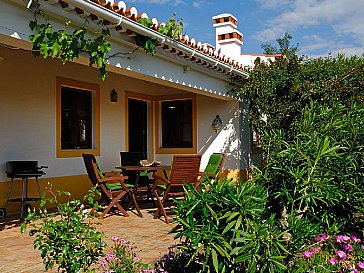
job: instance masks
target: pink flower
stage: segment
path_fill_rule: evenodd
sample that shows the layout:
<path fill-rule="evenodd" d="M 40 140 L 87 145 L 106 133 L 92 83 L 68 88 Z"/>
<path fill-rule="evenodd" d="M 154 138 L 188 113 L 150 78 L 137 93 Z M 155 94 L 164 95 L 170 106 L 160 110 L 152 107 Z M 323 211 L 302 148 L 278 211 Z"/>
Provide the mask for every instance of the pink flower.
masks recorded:
<path fill-rule="evenodd" d="M 357 265 L 359 269 L 364 269 L 364 262 L 358 262 Z"/>
<path fill-rule="evenodd" d="M 125 242 L 126 244 L 126 240 L 124 239 L 120 239 L 120 243 L 122 246 Z"/>
<path fill-rule="evenodd" d="M 344 243 L 343 235 L 340 235 L 336 237 L 335 242 L 340 243 Z"/>
<path fill-rule="evenodd" d="M 310 251 L 313 253 L 319 253 L 319 250 L 321 249 L 312 247 L 311 246 Z"/>
<path fill-rule="evenodd" d="M 350 273 L 358 273 L 359 271 L 357 269 L 353 269 Z"/>
<path fill-rule="evenodd" d="M 322 236 L 318 237 L 316 237 L 313 239 L 317 242 L 326 241 L 328 236 L 327 237 L 327 233 L 325 231 Z"/>
<path fill-rule="evenodd" d="M 140 261 L 140 258 L 136 256 L 134 257 L 134 261 Z"/>
<path fill-rule="evenodd" d="M 362 242 L 361 241 L 361 239 L 360 239 L 354 235 L 351 235 L 351 240 L 356 243 Z"/>
<path fill-rule="evenodd" d="M 350 244 L 344 244 L 343 246 L 344 250 L 351 251 L 353 251 L 353 246 Z"/>
<path fill-rule="evenodd" d="M 328 262 L 332 265 L 336 264 L 338 261 L 336 258 L 331 258 L 331 260 L 330 258 Z"/>
<path fill-rule="evenodd" d="M 111 239 L 114 243 L 115 242 L 119 240 L 120 239 L 116 236 L 112 236 Z"/>
<path fill-rule="evenodd" d="M 306 258 L 311 258 L 313 255 L 313 253 L 308 251 L 304 251 L 306 252 L 303 252 L 303 256 Z"/>
<path fill-rule="evenodd" d="M 345 235 L 344 234 L 343 239 L 345 242 L 350 241 L 351 238 L 349 236 Z"/>
<path fill-rule="evenodd" d="M 115 254 L 113 253 L 109 253 L 111 254 L 106 254 L 105 257 L 107 260 L 113 260 L 115 258 Z"/>
<path fill-rule="evenodd" d="M 340 259 L 344 259 L 342 260 L 346 259 L 346 255 L 347 256 L 345 252 L 340 250 L 339 251 L 338 250 L 336 254 Z"/>
<path fill-rule="evenodd" d="M 104 268 L 107 266 L 107 261 L 105 260 L 104 259 L 101 263 L 101 267 Z"/>

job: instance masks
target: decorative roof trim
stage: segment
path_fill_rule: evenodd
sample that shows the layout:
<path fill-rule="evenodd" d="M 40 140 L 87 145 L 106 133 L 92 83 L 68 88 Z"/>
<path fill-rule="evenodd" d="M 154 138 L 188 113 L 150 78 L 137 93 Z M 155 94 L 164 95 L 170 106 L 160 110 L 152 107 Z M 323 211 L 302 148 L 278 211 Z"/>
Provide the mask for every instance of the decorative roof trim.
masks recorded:
<path fill-rule="evenodd" d="M 159 25 L 157 19 L 151 19 L 156 23 L 150 28 L 146 27 L 138 23 L 138 18 L 146 18 L 149 16 L 145 13 L 139 14 L 135 7 L 127 8 L 123 1 L 115 2 L 112 0 L 45 0 L 43 1 L 52 5 L 59 3 L 64 11 L 68 11 L 77 10 L 78 16 L 84 16 L 85 13 L 89 13 L 92 21 L 97 22 L 102 22 L 102 24 L 110 28 L 114 28 L 119 32 L 127 32 L 128 35 L 132 36 L 133 32 L 150 37 L 157 37 L 160 49 L 170 51 L 173 49 L 183 58 L 201 64 L 230 77 L 240 76 L 243 80 L 249 77 L 245 71 L 243 65 L 235 61 L 228 59 L 223 55 L 215 50 L 212 46 L 196 42 L 196 40 L 185 35 L 181 35 L 178 40 L 174 40 L 157 32 Z"/>

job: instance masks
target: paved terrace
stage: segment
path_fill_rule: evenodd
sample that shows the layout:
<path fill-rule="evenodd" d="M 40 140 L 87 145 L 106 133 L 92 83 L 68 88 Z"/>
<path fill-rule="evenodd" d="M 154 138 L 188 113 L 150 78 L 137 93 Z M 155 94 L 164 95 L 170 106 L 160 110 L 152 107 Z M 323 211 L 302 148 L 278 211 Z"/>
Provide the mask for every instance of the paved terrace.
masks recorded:
<path fill-rule="evenodd" d="M 159 219 L 153 219 L 152 210 L 145 209 L 141 210 L 145 218 L 141 218 L 130 211 L 128 218 L 120 215 L 112 215 L 101 220 L 102 225 L 97 228 L 106 234 L 105 241 L 111 244 L 111 236 L 115 235 L 135 243 L 137 250 L 142 251 L 137 253 L 142 261 L 148 263 L 153 263 L 159 257 L 168 252 L 168 246 L 174 243 L 173 235 L 167 234 L 173 226 L 167 224 Z M 16 273 L 20 272 L 29 273 L 45 272 L 40 255 L 39 250 L 33 250 L 33 239 L 26 233 L 20 234 L 20 221 L 9 217 L 10 218 L 0 219 L 0 273 Z M 57 272 L 55 270 L 48 272 Z"/>

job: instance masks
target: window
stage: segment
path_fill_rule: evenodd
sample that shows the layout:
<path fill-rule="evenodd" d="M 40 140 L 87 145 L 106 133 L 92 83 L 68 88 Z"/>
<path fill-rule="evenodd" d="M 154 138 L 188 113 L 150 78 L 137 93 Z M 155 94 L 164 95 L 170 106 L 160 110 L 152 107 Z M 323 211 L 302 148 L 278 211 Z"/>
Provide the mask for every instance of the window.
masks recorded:
<path fill-rule="evenodd" d="M 193 148 L 192 131 L 192 100 L 178 100 L 176 101 L 166 101 L 161 103 L 162 115 L 161 117 L 162 121 L 162 148 Z"/>
<path fill-rule="evenodd" d="M 85 152 L 92 153 L 99 156 L 99 87 L 96 85 L 70 80 L 57 78 L 57 157 L 75 157 L 80 156 Z"/>
<path fill-rule="evenodd" d="M 180 94 L 182 95 L 165 96 L 158 98 L 157 117 L 157 129 L 156 133 L 158 145 L 156 149 L 156 153 L 161 154 L 196 153 L 197 150 L 196 145 L 197 128 L 196 123 L 196 96 L 193 94 Z"/>
<path fill-rule="evenodd" d="M 70 149 L 92 149 L 92 94 L 91 92 L 68 87 L 61 87 L 61 150 Z"/>

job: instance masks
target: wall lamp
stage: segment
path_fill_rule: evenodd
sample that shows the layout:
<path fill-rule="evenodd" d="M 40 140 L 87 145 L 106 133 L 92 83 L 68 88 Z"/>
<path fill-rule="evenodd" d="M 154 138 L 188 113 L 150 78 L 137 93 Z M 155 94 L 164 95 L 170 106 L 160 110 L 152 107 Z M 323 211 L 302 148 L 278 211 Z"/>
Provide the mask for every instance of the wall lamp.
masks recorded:
<path fill-rule="evenodd" d="M 39 7 L 40 5 L 37 0 L 23 0 L 23 1 L 25 4 L 27 9 L 31 10 L 32 12 L 36 11 Z"/>
<path fill-rule="evenodd" d="M 223 123 L 220 117 L 218 116 L 220 115 L 216 115 L 216 116 L 212 122 L 211 127 L 212 125 L 212 127 L 215 131 L 216 132 L 220 131 L 222 128 Z"/>
<path fill-rule="evenodd" d="M 118 102 L 118 94 L 115 89 L 113 89 L 110 94 L 110 102 L 113 103 L 114 103 Z"/>

